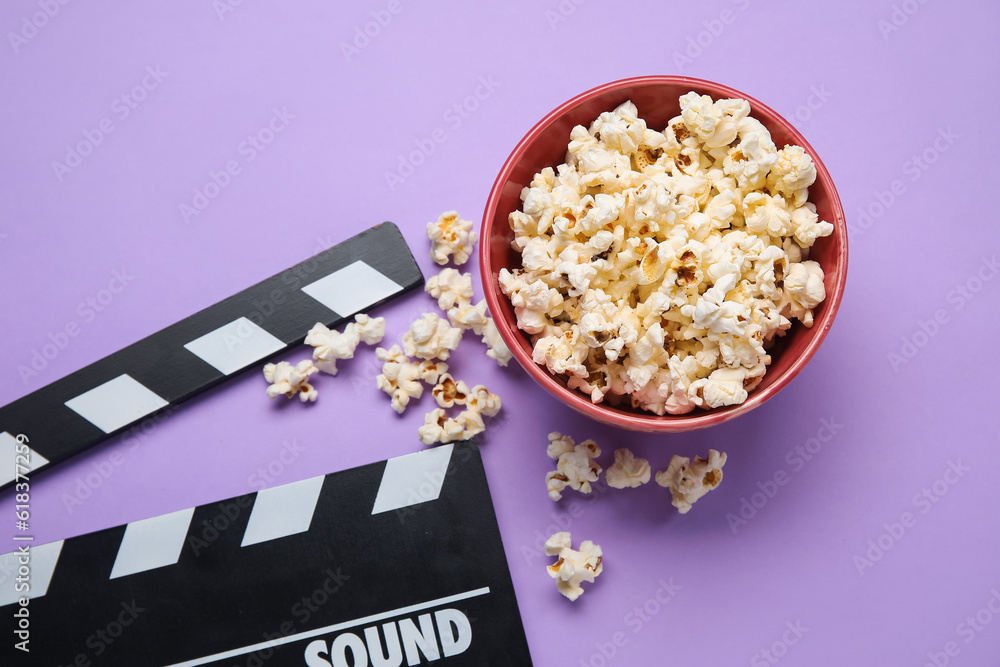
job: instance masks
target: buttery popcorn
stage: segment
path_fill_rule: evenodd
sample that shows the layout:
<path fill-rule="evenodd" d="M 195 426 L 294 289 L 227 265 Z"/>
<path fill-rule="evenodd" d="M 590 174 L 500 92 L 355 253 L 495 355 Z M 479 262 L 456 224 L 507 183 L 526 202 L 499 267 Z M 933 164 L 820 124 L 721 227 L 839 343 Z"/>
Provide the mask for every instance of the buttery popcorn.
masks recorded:
<path fill-rule="evenodd" d="M 592 493 L 591 483 L 598 481 L 602 468 L 596 460 L 602 452 L 594 440 L 587 440 L 577 445 L 571 437 L 555 432 L 548 434 L 549 443 L 547 450 L 548 457 L 557 460 L 557 469 L 546 474 L 546 482 L 548 493 L 552 500 L 557 501 L 561 499 L 561 492 L 567 487 L 585 494 Z"/>
<path fill-rule="evenodd" d="M 432 243 L 430 254 L 433 261 L 440 265 L 446 264 L 450 255 L 454 257 L 454 264 L 463 265 L 469 258 L 478 235 L 472 231 L 473 222 L 461 219 L 455 211 L 449 211 L 441 214 L 437 222 L 427 223 L 426 232 Z"/>
<path fill-rule="evenodd" d="M 418 428 L 418 435 L 422 443 L 426 445 L 431 445 L 435 443 L 449 443 L 456 440 L 461 440 L 466 430 L 465 424 L 457 419 L 448 417 L 444 409 L 438 407 L 425 415 L 425 424 Z"/>
<path fill-rule="evenodd" d="M 301 361 L 293 367 L 289 362 L 282 361 L 277 364 L 269 363 L 264 366 L 263 371 L 266 381 L 270 384 L 267 389 L 267 397 L 273 400 L 276 396 L 281 395 L 291 398 L 297 394 L 302 402 L 315 402 L 319 392 L 308 382 L 308 377 L 319 371 L 309 359 Z"/>
<path fill-rule="evenodd" d="M 470 390 L 464 382 L 453 378 L 450 374 L 443 373 L 432 391 L 433 396 L 440 407 L 425 414 L 425 424 L 418 429 L 418 437 L 426 445 L 469 439 L 485 430 L 484 417 L 495 417 L 501 408 L 501 397 L 489 392 L 485 386 L 477 385 Z M 465 410 L 453 418 L 448 417 L 444 409 L 460 405 L 465 406 Z"/>
<path fill-rule="evenodd" d="M 447 363 L 439 361 L 428 360 L 424 360 L 417 366 L 418 372 L 418 377 L 426 383 L 430 385 L 434 385 L 438 383 L 439 378 L 448 371 L 449 367 Z"/>
<path fill-rule="evenodd" d="M 469 410 L 488 417 L 493 417 L 497 415 L 502 407 L 502 403 L 499 396 L 490 392 L 484 385 L 475 385 L 468 394 L 467 403 Z"/>
<path fill-rule="evenodd" d="M 376 384 L 378 388 L 388 394 L 391 398 L 391 406 L 398 413 L 402 414 L 412 398 L 418 399 L 422 396 L 424 388 L 421 382 L 422 376 L 421 365 L 413 363 L 403 352 L 397 344 L 387 350 L 380 347 L 376 349 L 376 358 L 383 363 L 382 373 L 376 377 Z"/>
<path fill-rule="evenodd" d="M 614 463 L 605 471 L 605 476 L 608 486 L 621 489 L 638 487 L 649 482 L 651 475 L 651 469 L 648 461 L 641 458 L 635 458 L 632 452 L 626 448 L 615 449 L 614 456 Z"/>
<path fill-rule="evenodd" d="M 353 358 L 357 346 L 362 342 L 371 345 L 379 343 L 385 335 L 385 318 L 371 318 L 364 314 L 357 314 L 354 321 L 347 324 L 343 332 L 337 332 L 318 322 L 308 332 L 304 342 L 314 347 L 313 356 L 316 368 L 335 376 L 338 372 L 336 365 L 337 360 Z"/>
<path fill-rule="evenodd" d="M 493 320 L 488 313 L 485 300 L 480 300 L 477 304 L 472 303 L 473 293 L 472 278 L 470 273 L 463 274 L 452 268 L 445 268 L 438 274 L 430 278 L 425 285 L 425 291 L 438 300 L 439 307 L 445 312 L 452 327 L 465 331 L 472 330 L 474 334 L 481 336 L 481 340 L 487 347 L 487 356 L 495 360 L 501 366 L 506 367 L 512 357 L 512 353 L 502 339 Z"/>
<path fill-rule="evenodd" d="M 356 330 L 361 342 L 370 345 L 375 345 L 381 342 L 385 335 L 386 329 L 386 323 L 383 317 L 372 318 L 365 314 L 356 314 L 355 321 Z"/>
<path fill-rule="evenodd" d="M 407 356 L 414 356 L 427 360 L 439 359 L 443 361 L 448 359 L 450 352 L 457 348 L 463 333 L 462 329 L 451 327 L 447 321 L 432 313 L 424 313 L 421 318 L 412 324 L 402 339 L 404 349 Z"/>
<path fill-rule="evenodd" d="M 723 476 L 722 468 L 726 461 L 727 455 L 711 448 L 707 460 L 696 456 L 693 463 L 687 457 L 673 456 L 667 470 L 655 473 L 656 484 L 670 489 L 672 496 L 672 505 L 678 509 L 679 513 L 687 513 L 695 502 L 709 491 L 717 487 Z"/>
<path fill-rule="evenodd" d="M 432 394 L 438 405 L 442 408 L 448 408 L 458 405 L 464 405 L 468 402 L 469 394 L 469 389 L 463 380 L 456 381 L 449 373 L 444 373 L 439 379 L 437 383 L 432 390 Z"/>
<path fill-rule="evenodd" d="M 455 306 L 448 309 L 447 314 L 449 320 L 452 325 L 464 330 L 472 330 L 475 334 L 479 335 L 483 334 L 483 330 L 490 318 L 488 318 L 485 300 L 481 300 L 478 304 L 473 305 L 470 301 L 458 302 Z"/>
<path fill-rule="evenodd" d="M 808 254 L 815 241 L 832 233 L 833 225 L 820 220 L 807 194 L 817 175 L 814 163 L 800 146 L 776 146 L 745 100 L 716 100 L 691 92 L 680 98 L 681 113 L 661 132 L 648 128 L 630 101 L 600 115 L 589 127 L 573 127 L 564 164 L 539 171 L 521 194 L 522 208 L 509 214 L 513 248 L 521 254 L 521 267 L 499 271 L 499 285 L 514 307 L 518 327 L 531 336 L 534 360 L 598 403 L 606 401 L 662 414 L 683 414 L 698 407 L 708 409 L 742 403 L 762 379 L 771 360 L 768 349 L 797 320 L 810 328 L 814 310 L 825 298 L 823 270 Z"/>
<path fill-rule="evenodd" d="M 460 303 L 467 304 L 471 302 L 473 295 L 473 288 L 471 274 L 467 273 L 463 274 L 452 268 L 446 268 L 436 275 L 431 277 L 425 285 L 425 291 L 438 300 L 439 307 L 445 311 Z"/>
<path fill-rule="evenodd" d="M 562 532 L 552 535 L 545 543 L 545 555 L 557 557 L 557 561 L 546 568 L 548 573 L 557 582 L 557 590 L 571 601 L 575 601 L 584 591 L 581 585 L 584 582 L 594 583 L 595 578 L 603 572 L 603 552 L 601 547 L 588 540 L 581 543 L 579 551 L 572 549 L 570 532 Z"/>
<path fill-rule="evenodd" d="M 482 329 L 482 342 L 487 345 L 487 356 L 495 360 L 501 367 L 506 367 L 513 355 L 508 347 L 501 337 L 497 328 L 495 322 L 492 318 L 487 317 Z"/>

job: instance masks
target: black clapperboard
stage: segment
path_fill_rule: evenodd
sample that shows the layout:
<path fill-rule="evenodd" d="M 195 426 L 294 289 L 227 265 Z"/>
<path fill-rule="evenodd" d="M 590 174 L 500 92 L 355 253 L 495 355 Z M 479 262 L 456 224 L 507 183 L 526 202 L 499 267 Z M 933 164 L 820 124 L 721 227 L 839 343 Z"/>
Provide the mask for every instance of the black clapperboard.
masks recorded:
<path fill-rule="evenodd" d="M 68 458 L 163 411 L 303 342 L 306 332 L 318 321 L 335 328 L 351 317 L 423 284 L 423 276 L 398 228 L 388 221 L 365 231 L 243 291 L 7 405 L 0 408 L 0 459 L 14 462 L 19 443 L 16 436 L 26 435 L 30 451 L 19 460 L 34 479 L 35 472 Z M 0 466 L 0 491 L 14 483 L 14 467 Z"/>
<path fill-rule="evenodd" d="M 478 447 L 471 441 L 442 446 L 104 530 L 31 548 L 30 655 L 13 649 L 12 634 L 4 641 L 2 665 L 165 667 L 223 666 L 390 667 L 413 665 L 528 667 L 531 662 Z M 0 590 L 0 612 L 9 619 L 19 605 L 10 574 Z M 17 553 L 0 556 L 0 571 L 16 570 Z"/>

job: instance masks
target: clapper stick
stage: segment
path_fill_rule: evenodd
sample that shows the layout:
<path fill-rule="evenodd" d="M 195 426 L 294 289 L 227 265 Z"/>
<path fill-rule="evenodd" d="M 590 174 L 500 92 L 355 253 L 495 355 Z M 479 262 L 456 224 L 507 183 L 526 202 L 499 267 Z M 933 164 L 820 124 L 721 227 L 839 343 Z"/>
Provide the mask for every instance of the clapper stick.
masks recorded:
<path fill-rule="evenodd" d="M 0 647 L 0 664 L 184 667 L 384 665 L 531 667 L 531 660 L 478 447 L 466 440 L 339 472 L 327 474 L 31 548 L 31 588 L 24 594 L 14 588 L 20 554 L 0 555 L 0 613 L 8 616 L 24 606 L 31 611 L 30 657 L 15 651 L 13 634 Z"/>
<path fill-rule="evenodd" d="M 317 321 L 334 328 L 355 314 L 371 308 L 422 284 L 423 276 L 398 228 L 388 221 L 367 230 L 245 290 L 5 406 L 0 409 L 0 460 L 13 463 L 19 435 L 27 437 L 30 448 L 27 470 L 20 468 L 22 474 L 49 466 L 81 452 L 147 418 L 219 384 L 263 360 L 274 357 L 303 342 L 306 333 Z M 0 490 L 7 488 L 15 479 L 14 465 L 0 465 Z"/>

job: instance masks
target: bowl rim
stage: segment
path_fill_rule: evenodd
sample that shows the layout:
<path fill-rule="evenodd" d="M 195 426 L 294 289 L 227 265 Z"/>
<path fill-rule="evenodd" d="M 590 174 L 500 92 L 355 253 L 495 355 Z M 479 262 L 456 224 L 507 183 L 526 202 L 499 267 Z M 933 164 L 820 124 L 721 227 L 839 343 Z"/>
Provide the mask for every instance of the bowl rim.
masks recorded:
<path fill-rule="evenodd" d="M 501 267 L 494 269 L 489 248 L 495 214 L 505 185 L 524 152 L 550 124 L 575 107 L 595 97 L 637 85 L 664 84 L 687 86 L 692 90 L 711 94 L 714 99 L 724 97 L 746 99 L 754 115 L 768 121 L 769 125 L 778 125 L 811 156 L 817 172 L 817 179 L 827 187 L 834 228 L 841 250 L 836 258 L 835 281 L 828 292 L 823 314 L 813 324 L 811 337 L 802 353 L 767 387 L 753 392 L 743 404 L 708 410 L 697 409 L 684 415 L 641 414 L 614 410 L 603 404 L 595 404 L 584 394 L 561 385 L 546 368 L 535 363 L 516 342 L 522 335 L 516 324 L 502 317 L 493 318 L 500 335 L 520 364 L 533 379 L 557 398 L 575 410 L 600 422 L 636 431 L 671 433 L 697 430 L 735 419 L 761 405 L 790 383 L 810 361 L 826 338 L 841 304 L 845 287 L 849 253 L 846 220 L 842 203 L 831 174 L 813 147 L 792 124 L 766 104 L 734 88 L 712 81 L 690 77 L 670 75 L 647 75 L 616 80 L 584 91 L 556 107 L 535 124 L 516 145 L 505 161 L 494 182 L 483 213 L 479 251 L 480 277 L 490 313 L 500 313 L 500 288 L 494 277 Z"/>

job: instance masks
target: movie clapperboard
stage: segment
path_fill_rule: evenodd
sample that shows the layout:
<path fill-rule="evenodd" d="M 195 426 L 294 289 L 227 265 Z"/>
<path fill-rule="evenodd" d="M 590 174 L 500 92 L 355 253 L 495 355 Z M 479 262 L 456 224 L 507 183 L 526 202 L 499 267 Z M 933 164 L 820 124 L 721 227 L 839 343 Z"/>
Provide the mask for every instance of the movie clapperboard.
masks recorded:
<path fill-rule="evenodd" d="M 3 665 L 163 667 L 292 665 L 308 667 L 439 665 L 446 667 L 530 667 L 531 661 L 478 448 L 474 442 L 459 442 L 242 496 L 31 548 L 30 655 L 15 650 L 10 635 L 3 645 Z M 8 617 L 19 605 L 10 574 L 0 590 L 0 613 Z M 17 553 L 0 556 L 0 571 L 16 570 Z"/>
<path fill-rule="evenodd" d="M 111 355 L 0 408 L 0 460 L 14 462 L 20 434 L 28 438 L 29 450 L 22 473 L 31 472 L 66 459 L 164 410 L 225 381 L 232 376 L 302 343 L 307 332 L 317 321 L 336 328 L 348 318 L 423 284 L 423 276 L 398 228 L 388 221 L 365 231 L 239 293 L 201 311 Z M 0 466 L 0 491 L 14 483 L 14 466 Z"/>

